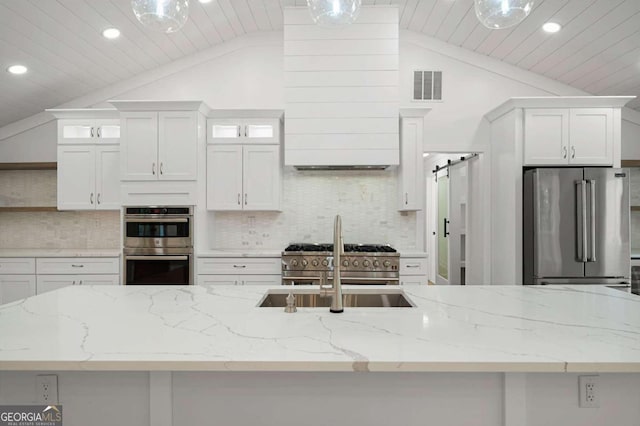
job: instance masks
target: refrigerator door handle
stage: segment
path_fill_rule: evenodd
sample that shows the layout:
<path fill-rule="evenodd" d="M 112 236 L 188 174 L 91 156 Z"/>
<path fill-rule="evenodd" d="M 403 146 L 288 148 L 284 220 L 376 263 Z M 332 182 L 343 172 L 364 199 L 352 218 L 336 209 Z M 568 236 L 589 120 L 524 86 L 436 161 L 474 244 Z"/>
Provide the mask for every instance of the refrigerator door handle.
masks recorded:
<path fill-rule="evenodd" d="M 596 262 L 596 197 L 596 183 L 595 178 L 587 181 L 590 186 L 590 224 L 591 238 L 589 242 L 590 251 L 591 255 L 588 257 L 587 261 L 592 262 Z"/>
<path fill-rule="evenodd" d="M 577 222 L 581 224 L 577 237 L 577 242 L 578 260 L 583 263 L 587 262 L 588 255 L 587 242 L 587 215 L 586 192 L 586 180 L 581 180 L 576 182 L 577 196 L 578 201 L 576 210 L 577 216 Z"/>

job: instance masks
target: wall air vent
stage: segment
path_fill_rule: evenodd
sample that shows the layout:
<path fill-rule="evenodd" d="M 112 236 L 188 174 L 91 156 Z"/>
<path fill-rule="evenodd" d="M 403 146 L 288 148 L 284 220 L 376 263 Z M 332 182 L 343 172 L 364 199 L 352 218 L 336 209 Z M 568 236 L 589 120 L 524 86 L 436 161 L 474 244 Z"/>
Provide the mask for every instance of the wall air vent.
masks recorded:
<path fill-rule="evenodd" d="M 413 100 L 424 101 L 442 101 L 442 71 L 414 71 Z"/>

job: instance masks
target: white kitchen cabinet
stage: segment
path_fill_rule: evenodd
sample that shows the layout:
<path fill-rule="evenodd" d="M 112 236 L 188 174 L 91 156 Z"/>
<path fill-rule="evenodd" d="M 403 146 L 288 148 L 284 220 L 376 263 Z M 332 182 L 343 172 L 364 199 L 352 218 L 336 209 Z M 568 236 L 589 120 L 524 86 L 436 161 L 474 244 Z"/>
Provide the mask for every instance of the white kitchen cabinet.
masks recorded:
<path fill-rule="evenodd" d="M 401 285 L 408 285 L 427 284 L 428 278 L 428 259 L 425 257 L 400 257 L 400 268 L 399 272 Z"/>
<path fill-rule="evenodd" d="M 213 145 L 207 146 L 207 210 L 246 210 L 267 211 L 280 209 L 281 187 L 281 150 L 279 145 Z"/>
<path fill-rule="evenodd" d="M 37 277 L 37 282 L 36 286 L 38 295 L 46 292 L 55 290 L 73 285 L 119 285 L 119 275 L 43 275 L 39 274 Z"/>
<path fill-rule="evenodd" d="M 613 163 L 613 108 L 531 108 L 524 110 L 524 166 L 533 166 L 572 165 L 579 166 L 602 165 L 610 167 Z"/>
<path fill-rule="evenodd" d="M 26 274 L 35 274 L 36 269 L 35 266 L 35 258 L 0 258 L 0 274 L 3 275 Z"/>
<path fill-rule="evenodd" d="M 279 144 L 280 138 L 280 120 L 272 118 L 212 118 L 207 121 L 207 143 L 220 144 L 248 143 L 253 144 Z"/>
<path fill-rule="evenodd" d="M 423 209 L 423 199 L 422 194 L 423 182 L 423 118 L 411 117 L 402 117 L 401 122 L 400 165 L 398 169 L 399 177 L 399 211 L 415 211 Z"/>
<path fill-rule="evenodd" d="M 72 285 L 118 285 L 120 281 L 120 263 L 118 257 L 77 257 L 75 258 L 37 258 L 36 263 L 37 279 L 36 286 L 37 294 Z"/>
<path fill-rule="evenodd" d="M 118 210 L 120 206 L 119 146 L 115 145 L 98 146 L 94 145 L 58 145 L 58 158 L 57 205 L 59 210 Z"/>
<path fill-rule="evenodd" d="M 78 118 L 76 119 L 64 119 L 58 120 L 58 144 L 76 144 L 99 143 L 110 144 L 119 143 L 120 133 L 120 119 L 100 119 Z"/>
<path fill-rule="evenodd" d="M 153 111 L 147 112 L 131 111 L 121 113 L 121 154 L 122 180 L 138 181 L 159 180 L 196 180 L 197 174 L 198 116 L 198 111 Z"/>
<path fill-rule="evenodd" d="M 25 298 L 33 296 L 36 294 L 36 275 L 0 275 L 0 305 L 8 303 Z"/>
<path fill-rule="evenodd" d="M 197 266 L 198 276 L 197 283 L 201 285 L 281 285 L 281 258 L 220 258 L 216 257 L 214 258 L 200 257 L 197 261 Z"/>

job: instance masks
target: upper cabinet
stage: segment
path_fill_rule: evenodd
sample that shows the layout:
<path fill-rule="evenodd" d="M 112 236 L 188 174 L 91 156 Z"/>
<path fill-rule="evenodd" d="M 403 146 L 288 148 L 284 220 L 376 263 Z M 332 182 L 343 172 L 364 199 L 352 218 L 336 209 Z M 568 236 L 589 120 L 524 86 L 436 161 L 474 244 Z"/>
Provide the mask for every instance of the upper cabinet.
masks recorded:
<path fill-rule="evenodd" d="M 207 109 L 201 101 L 110 101 L 121 113 L 121 176 L 123 181 L 195 181 L 197 177 L 198 142 L 204 130 L 200 124 L 202 115 Z"/>
<path fill-rule="evenodd" d="M 65 144 L 103 143 L 105 144 L 119 143 L 120 135 L 120 121 L 118 118 L 108 119 L 80 119 L 61 119 L 58 123 L 58 144 Z"/>
<path fill-rule="evenodd" d="M 53 109 L 48 111 L 58 118 L 57 126 L 58 136 L 57 163 L 57 209 L 62 210 L 118 210 L 120 206 L 120 167 L 119 163 L 120 149 L 119 143 L 120 129 L 119 113 L 114 109 Z"/>
<path fill-rule="evenodd" d="M 282 160 L 282 147 L 280 141 L 281 111 L 216 111 L 217 114 L 225 115 L 236 113 L 239 117 L 222 117 L 210 118 L 207 122 L 208 135 L 207 160 L 207 209 L 227 211 L 247 210 L 260 211 L 280 211 L 282 180 L 281 176 Z M 279 118 L 267 117 L 247 118 L 245 114 L 272 115 L 276 114 Z"/>
<path fill-rule="evenodd" d="M 400 165 L 398 169 L 398 179 L 399 189 L 398 194 L 399 200 L 398 211 L 415 211 L 423 209 L 424 177 L 423 154 L 423 138 L 424 116 L 431 109 L 419 108 L 401 110 L 400 129 Z"/>
<path fill-rule="evenodd" d="M 198 111 L 165 111 L 163 112 L 123 112 L 121 116 L 122 128 L 122 179 L 138 181 L 151 180 L 195 180 L 197 176 L 197 150 L 198 132 L 197 117 Z"/>
<path fill-rule="evenodd" d="M 273 118 L 252 119 L 230 118 L 218 118 L 208 120 L 207 129 L 207 139 L 208 143 L 221 144 L 245 143 L 258 144 L 279 144 L 280 138 L 280 120 Z"/>
<path fill-rule="evenodd" d="M 524 112 L 524 166 L 568 165 L 583 166 L 611 166 L 614 162 L 614 108 L 526 108 Z"/>

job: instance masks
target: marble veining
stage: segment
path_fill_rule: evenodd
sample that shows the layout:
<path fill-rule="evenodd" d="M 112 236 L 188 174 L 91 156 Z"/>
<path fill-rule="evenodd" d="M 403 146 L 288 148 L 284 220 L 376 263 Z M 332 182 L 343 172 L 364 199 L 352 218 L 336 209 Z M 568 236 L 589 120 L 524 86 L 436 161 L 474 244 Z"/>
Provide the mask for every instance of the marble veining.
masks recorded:
<path fill-rule="evenodd" d="M 404 290 L 416 308 L 347 308 L 343 314 L 332 314 L 325 308 L 299 308 L 296 314 L 285 314 L 281 308 L 257 308 L 268 286 L 211 286 L 207 287 L 147 286 L 142 287 L 108 286 L 71 286 L 0 307 L 0 370 L 104 370 L 353 371 L 405 371 L 640 372 L 640 298 L 601 286 L 562 286 L 532 287 L 510 286 L 404 286 Z"/>

